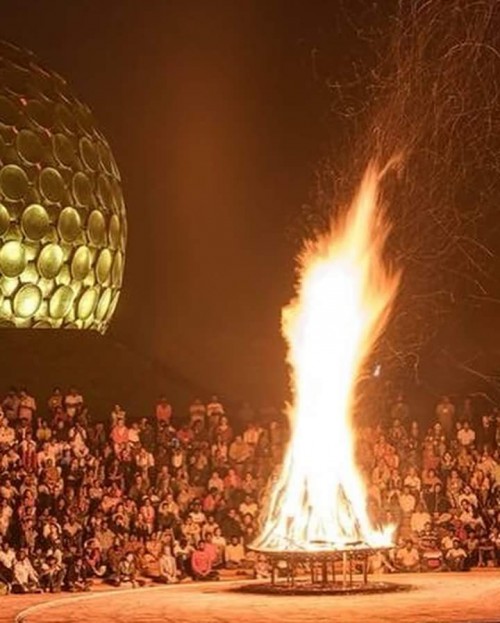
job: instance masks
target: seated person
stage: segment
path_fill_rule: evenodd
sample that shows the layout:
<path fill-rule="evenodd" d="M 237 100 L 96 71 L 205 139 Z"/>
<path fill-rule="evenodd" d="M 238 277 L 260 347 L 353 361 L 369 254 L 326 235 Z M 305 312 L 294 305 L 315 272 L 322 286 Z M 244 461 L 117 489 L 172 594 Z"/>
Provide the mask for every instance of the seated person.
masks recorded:
<path fill-rule="evenodd" d="M 165 547 L 162 553 L 159 558 L 159 581 L 166 583 L 174 583 L 178 581 L 178 573 L 177 566 L 175 558 L 171 552 L 170 548 Z"/>
<path fill-rule="evenodd" d="M 137 579 L 137 567 L 134 554 L 132 552 L 128 552 L 122 559 L 119 564 L 119 570 L 117 578 L 115 579 L 115 583 L 118 587 L 123 583 L 130 583 L 134 589 L 140 585 Z"/>
<path fill-rule="evenodd" d="M 445 560 L 448 568 L 451 571 L 464 571 L 466 567 L 467 554 L 464 548 L 460 544 L 459 540 L 455 539 L 453 542 L 453 546 L 446 552 Z"/>
<path fill-rule="evenodd" d="M 176 544 L 174 548 L 174 555 L 176 559 L 177 567 L 179 571 L 181 580 L 186 577 L 192 575 L 191 562 L 193 551 L 193 547 L 188 543 L 187 539 L 183 537 Z"/>
<path fill-rule="evenodd" d="M 259 554 L 255 563 L 254 570 L 254 575 L 255 579 L 266 579 L 264 580 L 270 579 L 271 575 L 271 568 L 269 563 L 264 555 Z"/>
<path fill-rule="evenodd" d="M 20 593 L 41 592 L 38 576 L 29 559 L 25 550 L 20 550 L 15 561 L 13 569 L 13 584 L 12 588 L 13 592 Z"/>
<path fill-rule="evenodd" d="M 39 576 L 41 588 L 47 592 L 60 592 L 65 570 L 63 565 L 58 561 L 54 555 L 49 555 L 42 565 L 40 574 Z"/>
<path fill-rule="evenodd" d="M 91 583 L 87 576 L 87 572 L 82 557 L 77 556 L 69 563 L 65 581 L 67 589 L 71 592 L 81 592 L 90 590 Z"/>
<path fill-rule="evenodd" d="M 225 546 L 225 564 L 226 568 L 231 569 L 236 569 L 241 567 L 243 562 L 245 558 L 245 550 L 243 545 L 240 540 L 237 536 L 232 536 L 229 543 Z"/>
<path fill-rule="evenodd" d="M 410 538 L 405 542 L 405 546 L 397 550 L 395 559 L 396 567 L 399 571 L 408 572 L 415 572 L 420 570 L 420 554 Z"/>
<path fill-rule="evenodd" d="M 218 573 L 212 569 L 212 558 L 205 550 L 205 541 L 200 540 L 196 550 L 194 550 L 191 556 L 191 566 L 193 579 L 200 581 L 219 579 Z"/>

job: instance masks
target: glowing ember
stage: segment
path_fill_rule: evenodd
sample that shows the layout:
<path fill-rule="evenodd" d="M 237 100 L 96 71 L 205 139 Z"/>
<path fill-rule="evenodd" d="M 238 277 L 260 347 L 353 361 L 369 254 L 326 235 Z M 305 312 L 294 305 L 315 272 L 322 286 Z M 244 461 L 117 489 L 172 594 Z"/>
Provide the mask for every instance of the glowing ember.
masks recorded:
<path fill-rule="evenodd" d="M 297 297 L 282 311 L 282 331 L 288 345 L 288 362 L 291 368 L 294 403 L 290 410 L 292 437 L 280 475 L 272 490 L 261 533 L 252 545 L 256 550 L 320 551 L 354 547 L 383 547 L 391 544 L 392 525 L 381 529 L 373 526 L 367 513 L 365 486 L 355 464 L 354 440 L 351 423 L 356 381 L 365 360 L 385 324 L 399 281 L 399 275 L 387 271 L 382 258 L 388 227 L 384 224 L 378 202 L 379 171 L 373 165 L 368 167 L 356 197 L 346 217 L 317 239 L 306 243 L 298 259 Z"/>

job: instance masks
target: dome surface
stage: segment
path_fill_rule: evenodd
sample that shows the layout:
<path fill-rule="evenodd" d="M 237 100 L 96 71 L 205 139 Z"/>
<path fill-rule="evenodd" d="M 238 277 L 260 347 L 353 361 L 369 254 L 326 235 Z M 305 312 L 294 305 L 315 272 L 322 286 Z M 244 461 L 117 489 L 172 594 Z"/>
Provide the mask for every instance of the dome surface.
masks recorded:
<path fill-rule="evenodd" d="M 23 328 L 81 328 L 105 332 L 118 301 L 122 281 L 127 233 L 126 215 L 118 169 L 107 141 L 96 125 L 89 108 L 75 97 L 63 78 L 41 66 L 33 54 L 0 41 L 0 325 Z"/>

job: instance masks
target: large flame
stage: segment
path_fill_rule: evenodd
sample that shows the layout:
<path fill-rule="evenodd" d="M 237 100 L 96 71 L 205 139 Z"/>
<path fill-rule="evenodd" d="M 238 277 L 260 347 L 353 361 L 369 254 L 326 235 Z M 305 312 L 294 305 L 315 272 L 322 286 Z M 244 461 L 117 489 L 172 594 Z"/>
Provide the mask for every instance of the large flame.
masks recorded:
<path fill-rule="evenodd" d="M 261 532 L 252 547 L 262 550 L 322 551 L 348 546 L 377 547 L 390 545 L 393 527 L 374 527 L 368 515 L 366 489 L 354 460 L 355 450 L 351 420 L 356 382 L 367 356 L 385 324 L 399 281 L 399 275 L 391 272 L 383 265 L 383 250 L 388 231 L 378 204 L 379 170 L 371 164 L 365 174 L 348 214 L 324 235 L 306 243 L 298 259 L 299 271 L 296 297 L 282 312 L 282 331 L 288 345 L 288 361 L 292 373 L 293 405 L 290 409 L 292 436 L 279 478 L 273 485 Z"/>

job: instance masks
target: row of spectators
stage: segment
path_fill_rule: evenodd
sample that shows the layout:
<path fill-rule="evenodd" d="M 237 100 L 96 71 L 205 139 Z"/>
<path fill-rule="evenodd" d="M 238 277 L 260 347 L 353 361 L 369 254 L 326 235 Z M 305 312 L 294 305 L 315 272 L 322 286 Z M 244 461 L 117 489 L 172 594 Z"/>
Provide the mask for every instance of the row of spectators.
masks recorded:
<path fill-rule="evenodd" d="M 267 478 L 281 461 L 288 432 L 282 419 L 273 411 L 256 414 L 247 406 L 239 418 L 231 418 L 216 395 L 206 404 L 196 399 L 181 418 L 163 396 L 151 416 L 133 420 L 116 404 L 106 421 L 93 421 L 81 393 L 75 387 L 64 393 L 57 387 L 41 409 L 28 391 L 11 389 L 1 403 L 0 426 L 0 577 L 4 590 L 31 591 L 87 590 L 97 577 L 116 586 L 125 583 L 137 586 L 147 581 L 176 582 L 188 576 L 198 580 L 216 579 L 223 568 L 264 578 L 270 574 L 267 561 L 246 548 L 256 535 L 258 517 Z M 382 423 L 358 430 L 358 462 L 367 482 L 369 510 L 374 523 L 395 523 L 398 546 L 391 553 L 374 555 L 371 560 L 372 572 L 436 569 L 464 569 L 477 565 L 498 565 L 500 554 L 500 467 L 498 463 L 500 428 L 496 410 L 477 416 L 472 400 L 466 400 L 457 414 L 455 405 L 445 396 L 436 407 L 434 426 L 422 431 L 402 397 L 397 398 Z"/>

